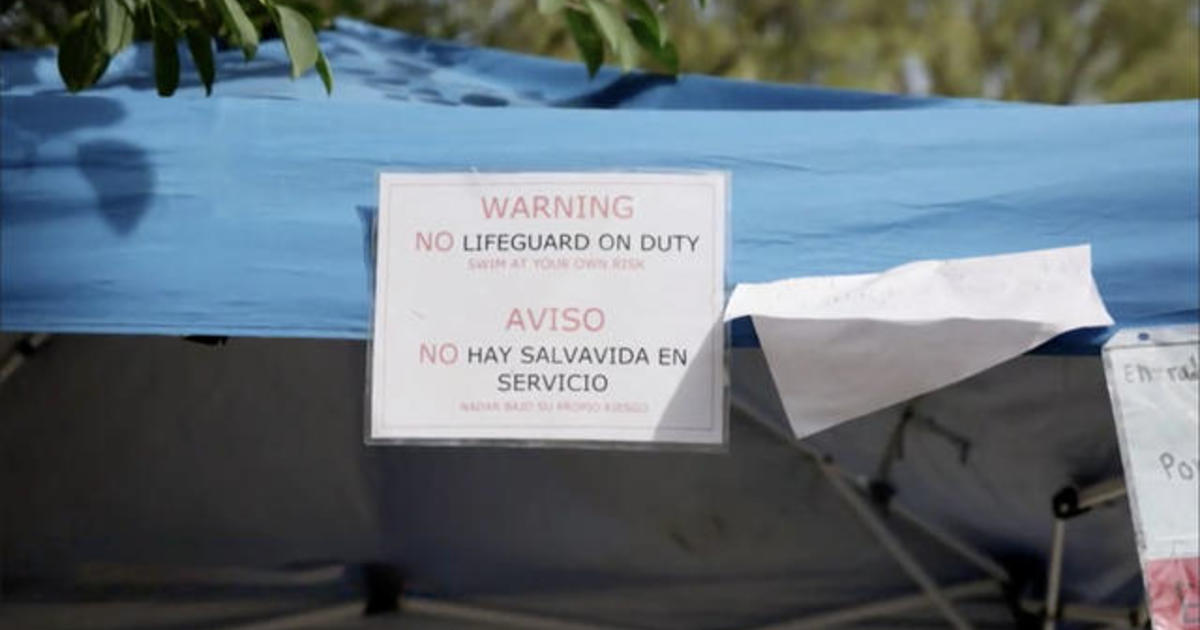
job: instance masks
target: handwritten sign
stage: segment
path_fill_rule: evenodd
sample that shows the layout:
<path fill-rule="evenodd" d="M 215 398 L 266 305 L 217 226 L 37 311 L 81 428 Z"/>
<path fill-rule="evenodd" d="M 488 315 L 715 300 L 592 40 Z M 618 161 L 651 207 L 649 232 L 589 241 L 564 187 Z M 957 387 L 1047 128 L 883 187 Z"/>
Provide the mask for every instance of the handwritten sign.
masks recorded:
<path fill-rule="evenodd" d="M 369 438 L 373 440 L 536 440 L 718 444 L 724 441 L 725 422 L 723 325 L 726 177 L 718 173 L 687 174 L 615 173 L 427 174 L 386 173 L 380 176 L 380 202 L 376 230 L 376 265 Z"/>
<path fill-rule="evenodd" d="M 1200 630 L 1200 588 L 1197 583 L 1200 566 L 1200 424 L 1200 335 L 1195 325 L 1121 331 L 1104 348 L 1106 376 L 1117 427 L 1153 623 L 1157 630 Z"/>
<path fill-rule="evenodd" d="M 729 300 L 727 319 L 750 315 L 794 435 L 800 439 L 843 422 L 946 386 L 1012 358 L 1064 332 L 1078 328 L 1113 324 L 1092 277 L 1090 247 L 1080 246 L 961 259 L 915 261 L 879 273 L 796 278 L 761 284 L 739 284 Z"/>

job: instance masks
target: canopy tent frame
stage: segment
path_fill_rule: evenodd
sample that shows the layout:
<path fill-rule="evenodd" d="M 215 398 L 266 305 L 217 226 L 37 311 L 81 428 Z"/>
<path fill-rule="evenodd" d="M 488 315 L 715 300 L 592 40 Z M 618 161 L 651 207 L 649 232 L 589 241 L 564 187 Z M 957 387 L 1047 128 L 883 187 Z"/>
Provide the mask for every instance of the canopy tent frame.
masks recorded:
<path fill-rule="evenodd" d="M 793 437 L 784 427 L 751 402 L 734 392 L 730 394 L 733 407 L 769 433 L 811 460 L 855 516 L 870 532 L 877 541 L 921 589 L 924 596 L 952 626 L 960 630 L 973 628 L 972 624 L 956 609 L 949 597 L 891 529 L 879 513 L 868 501 L 863 493 L 864 484 L 843 468 L 835 464 L 832 457 Z M 946 531 L 918 518 L 910 511 L 895 503 L 891 509 L 929 536 L 966 560 L 1003 585 L 1010 582 L 1009 574 L 997 563 L 982 552 Z M 774 624 L 768 628 L 810 627 L 809 624 L 827 616 L 848 613 L 861 607 L 853 607 L 845 611 L 831 611 L 813 619 L 797 619 Z"/>
<path fill-rule="evenodd" d="M 829 455 L 788 433 L 786 419 L 776 419 L 747 397 L 731 391 L 731 406 L 753 424 L 813 463 L 829 485 L 888 554 L 920 588 L 920 592 L 773 622 L 746 630 L 800 630 L 842 624 L 931 607 L 955 628 L 973 628 L 953 602 L 992 593 L 1011 595 L 1014 586 L 1011 574 L 988 554 L 922 517 L 889 495 L 885 512 L 871 500 L 871 482 L 844 469 Z M 1066 486 L 1053 497 L 1054 520 L 1046 572 L 1046 599 L 1023 598 L 1015 603 L 1020 612 L 1042 618 L 1043 630 L 1053 630 L 1062 621 L 1103 623 L 1111 627 L 1142 628 L 1148 619 L 1147 607 L 1127 608 L 1063 603 L 1060 596 L 1067 521 L 1127 496 L 1123 479 L 1115 478 L 1087 487 Z M 407 613 L 510 627 L 546 630 L 629 630 L 616 627 L 394 592 L 395 609 Z M 947 586 L 938 584 L 888 524 L 885 515 L 898 517 L 984 573 L 981 579 Z M 351 602 L 294 613 L 245 625 L 230 626 L 239 630 L 269 630 L 310 627 L 363 615 L 362 602 Z M 0 363 L 0 387 L 53 338 L 49 333 L 36 333 L 23 336 Z"/>
<path fill-rule="evenodd" d="M 1084 616 L 1083 621 L 1099 621 L 1111 624 L 1129 623 L 1131 627 L 1139 627 L 1144 621 L 1141 616 L 1146 609 L 1144 605 L 1133 612 L 1122 610 L 1111 611 L 1090 607 L 1066 607 L 1061 600 L 1061 580 L 1065 549 L 1066 526 L 1069 520 L 1088 512 L 1093 508 L 1120 500 L 1127 496 L 1125 481 L 1120 478 L 1113 478 L 1082 488 L 1067 485 L 1055 495 L 1052 502 L 1054 519 L 1051 537 L 1050 556 L 1047 566 L 1047 584 L 1045 604 L 1042 608 L 1043 630 L 1053 630 L 1069 611 Z"/>

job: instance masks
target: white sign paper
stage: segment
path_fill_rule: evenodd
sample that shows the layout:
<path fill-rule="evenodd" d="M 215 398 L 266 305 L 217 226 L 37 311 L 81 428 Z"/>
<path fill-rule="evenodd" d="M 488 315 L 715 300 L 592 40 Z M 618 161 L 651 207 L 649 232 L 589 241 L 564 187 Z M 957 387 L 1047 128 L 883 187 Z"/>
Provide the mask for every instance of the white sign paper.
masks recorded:
<path fill-rule="evenodd" d="M 738 284 L 727 308 L 726 319 L 751 316 L 790 424 L 798 438 L 945 386 L 1021 354 L 1062 333 L 1076 328 L 1112 325 L 1091 275 L 1090 247 L 1077 247 L 965 259 L 918 261 L 875 274 L 795 278 L 767 284 Z"/>
<path fill-rule="evenodd" d="M 625 173 L 381 174 L 377 236 L 370 428 L 371 440 L 544 440 L 721 444 L 725 430 L 723 305 L 727 177 L 719 173 Z"/>
<path fill-rule="evenodd" d="M 1200 331 L 1195 325 L 1123 330 L 1107 343 L 1104 350 L 1106 377 L 1118 431 L 1126 478 L 1154 626 L 1159 630 L 1200 629 L 1200 587 L 1196 586 L 1200 567 L 1200 385 Z"/>

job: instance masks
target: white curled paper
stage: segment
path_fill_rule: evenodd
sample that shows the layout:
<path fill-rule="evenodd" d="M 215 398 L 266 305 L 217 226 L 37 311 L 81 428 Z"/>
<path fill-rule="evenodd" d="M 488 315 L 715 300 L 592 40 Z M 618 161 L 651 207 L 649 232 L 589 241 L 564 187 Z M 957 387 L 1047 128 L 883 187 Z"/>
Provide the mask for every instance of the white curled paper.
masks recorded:
<path fill-rule="evenodd" d="M 840 423 L 953 383 L 1021 354 L 1062 333 L 1078 328 L 1113 325 L 1091 274 L 1090 246 L 1082 246 L 965 259 L 918 261 L 875 274 L 797 278 L 762 284 L 738 284 L 726 309 L 726 319 L 751 316 L 788 419 L 798 439 Z"/>

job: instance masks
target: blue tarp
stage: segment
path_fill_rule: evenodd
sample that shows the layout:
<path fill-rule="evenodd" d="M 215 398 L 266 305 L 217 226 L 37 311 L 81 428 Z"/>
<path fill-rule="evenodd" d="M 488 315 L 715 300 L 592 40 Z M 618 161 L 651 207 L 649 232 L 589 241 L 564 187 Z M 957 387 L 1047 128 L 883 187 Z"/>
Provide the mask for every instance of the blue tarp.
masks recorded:
<path fill-rule="evenodd" d="M 1091 243 L 1099 288 L 1119 326 L 1198 320 L 1199 285 L 1198 102 L 1061 107 L 902 97 L 837 90 L 757 84 L 688 76 L 676 80 L 604 70 L 591 82 L 580 65 L 422 39 L 344 20 L 320 38 L 337 74 L 334 96 L 326 97 L 315 75 L 289 83 L 281 43 L 270 41 L 248 65 L 235 50 L 219 54 L 218 83 L 209 99 L 185 65 L 183 86 L 172 100 L 155 96 L 150 48 L 137 46 L 115 59 L 100 86 L 77 96 L 64 93 L 51 50 L 0 55 L 3 82 L 0 169 L 0 327 L 4 330 L 363 338 L 367 332 L 370 294 L 368 229 L 376 201 L 375 175 L 383 168 L 424 170 L 721 169 L 732 171 L 732 248 L 728 265 L 728 285 L 807 275 L 877 271 L 917 259 L 961 257 Z M 1092 351 L 1106 331 L 1088 331 L 1063 342 L 1073 350 Z M 752 343 L 752 333 L 738 329 L 736 339 Z"/>

